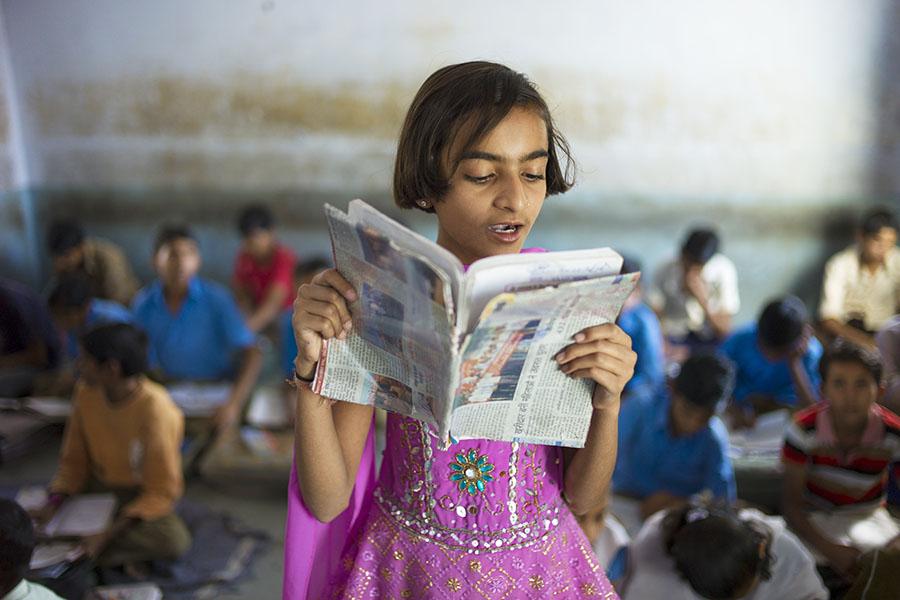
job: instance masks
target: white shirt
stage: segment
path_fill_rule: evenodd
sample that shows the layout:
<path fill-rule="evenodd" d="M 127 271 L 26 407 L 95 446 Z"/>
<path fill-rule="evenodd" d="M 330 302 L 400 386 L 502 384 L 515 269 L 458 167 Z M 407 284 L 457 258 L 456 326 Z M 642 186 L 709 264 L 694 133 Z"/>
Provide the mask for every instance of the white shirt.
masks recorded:
<path fill-rule="evenodd" d="M 795 536 L 785 529 L 783 518 L 766 516 L 756 510 L 748 509 L 739 512 L 740 518 L 759 522 L 772 531 L 771 553 L 776 557 L 772 565 L 771 579 L 765 581 L 761 580 L 751 593 L 741 600 L 768 600 L 779 599 L 802 600 L 825 600 L 829 598 L 829 594 L 817 572 L 814 560 Z M 620 591 L 624 600 L 703 600 L 675 570 L 674 562 L 663 547 L 661 524 L 668 511 L 659 511 L 648 519 L 631 544 L 629 554 L 629 568 L 631 573 Z"/>
<path fill-rule="evenodd" d="M 664 334 L 669 337 L 682 337 L 691 332 L 704 333 L 707 323 L 706 316 L 699 302 L 684 289 L 684 277 L 682 264 L 678 258 L 661 266 L 657 271 L 647 295 L 648 302 L 661 316 L 661 323 Z M 703 267 L 700 275 L 707 288 L 709 310 L 714 313 L 725 313 L 732 316 L 736 315 L 740 309 L 737 272 L 731 260 L 721 254 L 715 254 Z"/>
<path fill-rule="evenodd" d="M 821 319 L 834 319 L 844 323 L 855 318 L 862 319 L 867 330 L 876 331 L 895 314 L 900 306 L 900 250 L 895 247 L 888 252 L 884 264 L 874 274 L 860 264 L 858 247 L 854 245 L 836 254 L 829 259 L 825 267 L 819 315 Z"/>
<path fill-rule="evenodd" d="M 23 579 L 18 585 L 0 600 L 62 600 L 62 598 L 43 586 L 28 581 Z"/>

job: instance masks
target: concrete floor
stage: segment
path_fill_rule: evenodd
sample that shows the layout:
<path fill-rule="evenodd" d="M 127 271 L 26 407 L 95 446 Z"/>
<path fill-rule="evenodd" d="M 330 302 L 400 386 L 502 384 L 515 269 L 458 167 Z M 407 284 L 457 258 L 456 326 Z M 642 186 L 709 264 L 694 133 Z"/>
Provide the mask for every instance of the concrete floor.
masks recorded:
<path fill-rule="evenodd" d="M 286 489 L 287 477 L 283 482 L 254 482 L 250 485 L 215 483 L 196 478 L 187 482 L 185 496 L 193 501 L 203 503 L 216 510 L 226 512 L 257 529 L 267 532 L 271 539 L 271 543 L 263 555 L 256 560 L 251 569 L 250 577 L 240 585 L 234 593 L 223 593 L 217 597 L 226 600 L 255 600 L 280 598 L 283 564 L 282 558 L 284 541 L 283 528 L 286 512 Z M 0 486 L 46 483 L 54 474 L 61 436 L 53 443 L 47 444 L 38 452 L 13 464 L 0 466 Z"/>

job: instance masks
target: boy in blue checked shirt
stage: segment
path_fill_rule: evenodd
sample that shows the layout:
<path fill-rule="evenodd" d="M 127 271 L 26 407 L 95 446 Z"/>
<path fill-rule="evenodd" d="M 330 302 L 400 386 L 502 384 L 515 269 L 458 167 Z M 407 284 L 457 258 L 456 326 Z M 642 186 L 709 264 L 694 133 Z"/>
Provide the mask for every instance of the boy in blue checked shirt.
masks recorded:
<path fill-rule="evenodd" d="M 819 383 L 818 365 L 823 352 L 822 346 L 812 333 L 807 310 L 803 302 L 795 296 L 786 296 L 767 303 L 756 323 L 745 326 L 734 333 L 724 343 L 721 350 L 736 366 L 736 381 L 733 396 L 733 405 L 730 410 L 735 427 L 753 426 L 756 414 L 780 407 L 801 408 L 817 403 Z"/>
<path fill-rule="evenodd" d="M 715 498 L 731 502 L 737 497 L 734 475 L 728 451 L 729 443 L 725 426 L 716 414 L 730 395 L 734 380 L 733 369 L 727 359 L 711 353 L 699 353 L 692 356 L 683 364 L 680 372 L 670 385 L 653 393 L 633 396 L 622 404 L 619 419 L 618 456 L 612 482 L 615 493 L 641 500 L 640 512 L 643 519 L 661 509 L 673 507 L 696 494 L 708 491 Z"/>

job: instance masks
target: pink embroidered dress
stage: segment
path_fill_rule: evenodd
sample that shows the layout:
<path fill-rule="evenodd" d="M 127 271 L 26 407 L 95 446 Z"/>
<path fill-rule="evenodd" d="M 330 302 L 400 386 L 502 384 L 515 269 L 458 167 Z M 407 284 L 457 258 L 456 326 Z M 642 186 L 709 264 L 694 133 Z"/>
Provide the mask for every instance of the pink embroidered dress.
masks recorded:
<path fill-rule="evenodd" d="M 358 534 L 345 551 L 330 595 L 336 598 L 458 598 L 462 599 L 563 598 L 617 598 L 571 512 L 562 500 L 563 458 L 560 447 L 478 440 L 461 441 L 442 451 L 424 423 L 391 413 L 387 417 L 386 448 L 372 506 Z"/>
<path fill-rule="evenodd" d="M 563 455 L 560 447 L 481 440 L 460 441 L 444 451 L 424 423 L 389 412 L 387 419 L 386 448 L 374 493 L 367 492 L 371 482 L 371 436 L 359 470 L 350 508 L 329 526 L 317 523 L 303 505 L 293 472 L 289 497 L 289 516 L 285 534 L 285 600 L 308 598 L 368 599 L 373 598 L 455 599 L 588 598 L 618 599 L 577 522 L 563 500 Z M 347 540 L 339 561 L 336 546 Z M 323 573 L 331 570 L 330 583 L 323 582 Z M 544 252 L 536 247 L 522 252 Z"/>

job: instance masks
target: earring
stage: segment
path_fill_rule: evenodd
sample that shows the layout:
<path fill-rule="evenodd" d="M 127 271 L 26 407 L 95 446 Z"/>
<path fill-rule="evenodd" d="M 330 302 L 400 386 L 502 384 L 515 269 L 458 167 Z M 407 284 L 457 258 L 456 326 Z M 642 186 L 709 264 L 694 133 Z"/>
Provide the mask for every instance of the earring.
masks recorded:
<path fill-rule="evenodd" d="M 417 201 L 417 203 L 421 208 L 425 209 L 429 208 L 429 202 L 425 200 L 421 200 Z"/>

